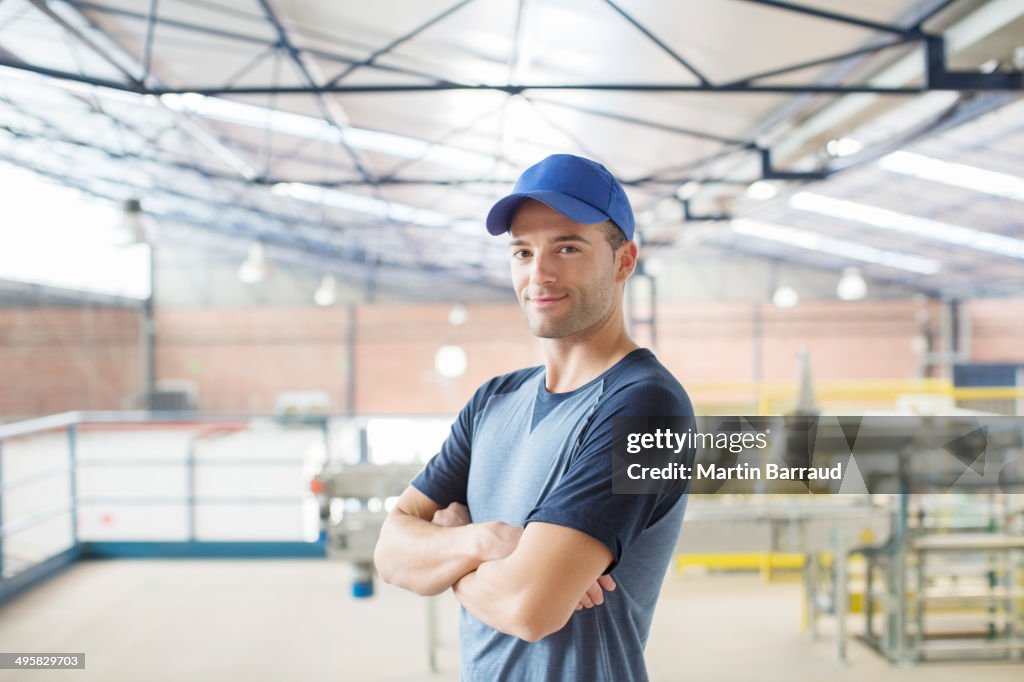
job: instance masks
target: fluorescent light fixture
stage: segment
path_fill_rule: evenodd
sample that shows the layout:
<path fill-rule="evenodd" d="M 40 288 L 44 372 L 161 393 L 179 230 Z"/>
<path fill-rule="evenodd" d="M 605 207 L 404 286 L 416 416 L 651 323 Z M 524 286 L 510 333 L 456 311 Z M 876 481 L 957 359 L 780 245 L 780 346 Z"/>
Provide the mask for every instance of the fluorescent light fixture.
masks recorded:
<path fill-rule="evenodd" d="M 421 159 L 470 171 L 480 171 L 492 168 L 495 162 L 491 156 L 432 143 L 422 140 L 380 131 L 368 130 L 345 125 L 337 127 L 320 118 L 287 112 L 214 97 L 208 97 L 195 93 L 165 94 L 160 97 L 161 102 L 174 111 L 197 114 L 204 117 L 260 129 L 270 129 L 281 133 L 338 144 L 344 144 L 356 148 L 402 158 Z"/>
<path fill-rule="evenodd" d="M 840 157 L 849 156 L 858 153 L 864 148 L 864 144 L 859 140 L 848 137 L 844 137 L 831 140 L 826 144 L 826 150 L 829 155 L 835 157 Z"/>
<path fill-rule="evenodd" d="M 857 268 L 853 267 L 849 267 L 844 269 L 841 277 L 837 285 L 837 296 L 842 300 L 846 301 L 861 300 L 865 298 L 867 293 L 867 284 Z"/>
<path fill-rule="evenodd" d="M 1024 240 L 901 213 L 890 210 L 808 192 L 799 192 L 790 197 L 790 205 L 794 208 L 844 220 L 911 235 L 926 239 L 962 246 L 999 255 L 1024 259 Z"/>
<path fill-rule="evenodd" d="M 922 155 L 904 151 L 898 151 L 887 155 L 878 161 L 879 167 L 885 170 L 992 195 L 1024 201 L 1024 178 L 983 169 L 963 164 L 945 161 Z"/>
<path fill-rule="evenodd" d="M 776 196 L 778 192 L 777 187 L 772 183 L 767 181 L 759 180 L 751 184 L 746 191 L 745 196 L 754 200 L 767 200 Z"/>
<path fill-rule="evenodd" d="M 937 273 L 942 265 L 935 260 L 902 253 L 882 250 L 857 242 L 826 236 L 810 231 L 749 219 L 733 219 L 730 228 L 736 233 L 761 239 L 778 242 L 804 249 L 921 274 L 929 275 Z"/>
<path fill-rule="evenodd" d="M 381 218 L 431 227 L 446 227 L 453 225 L 453 219 L 449 216 L 440 213 L 403 204 L 383 200 L 372 197 L 301 183 L 278 183 L 273 186 L 271 191 L 275 194 L 313 203 L 328 205 Z"/>
<path fill-rule="evenodd" d="M 90 84 L 38 74 L 21 68 L 0 66 L 0 78 L 24 82 L 49 89 L 54 88 L 87 96 L 98 95 L 130 104 L 139 104 L 152 107 L 156 102 L 156 98 L 149 95 L 140 96 L 136 93 L 100 85 Z"/>
<path fill-rule="evenodd" d="M 793 287 L 786 285 L 781 285 L 773 292 L 772 301 L 775 306 L 781 308 L 788 308 L 796 306 L 799 301 L 799 294 Z"/>

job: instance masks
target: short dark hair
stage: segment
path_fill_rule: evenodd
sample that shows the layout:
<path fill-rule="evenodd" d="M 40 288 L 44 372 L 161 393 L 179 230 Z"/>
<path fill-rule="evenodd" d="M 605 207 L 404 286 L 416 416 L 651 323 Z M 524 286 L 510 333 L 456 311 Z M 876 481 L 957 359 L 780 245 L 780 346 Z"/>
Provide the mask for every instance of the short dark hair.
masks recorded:
<path fill-rule="evenodd" d="M 608 220 L 601 224 L 601 228 L 614 254 L 627 240 L 624 233 L 612 220 Z"/>

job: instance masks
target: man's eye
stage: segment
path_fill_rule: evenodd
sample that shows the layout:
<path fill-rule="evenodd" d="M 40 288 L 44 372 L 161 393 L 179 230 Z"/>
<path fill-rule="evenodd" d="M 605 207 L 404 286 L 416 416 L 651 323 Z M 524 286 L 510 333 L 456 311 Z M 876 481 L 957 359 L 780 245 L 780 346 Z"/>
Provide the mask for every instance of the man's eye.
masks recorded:
<path fill-rule="evenodd" d="M 521 250 L 517 250 L 512 253 L 512 257 L 517 259 L 521 259 L 529 256 L 529 251 L 522 249 Z"/>
<path fill-rule="evenodd" d="M 566 245 L 561 247 L 560 251 L 564 253 L 575 253 L 581 251 L 577 247 L 571 246 Z"/>

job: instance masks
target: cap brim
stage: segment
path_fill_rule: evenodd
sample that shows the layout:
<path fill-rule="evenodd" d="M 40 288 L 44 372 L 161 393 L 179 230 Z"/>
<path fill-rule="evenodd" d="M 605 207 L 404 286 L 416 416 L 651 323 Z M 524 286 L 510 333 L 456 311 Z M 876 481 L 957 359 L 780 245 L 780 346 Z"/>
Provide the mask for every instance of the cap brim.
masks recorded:
<path fill-rule="evenodd" d="M 521 203 L 528 199 L 533 199 L 538 201 L 576 222 L 589 224 L 603 222 L 610 219 L 605 213 L 582 201 L 556 191 L 546 190 L 511 194 L 497 202 L 491 209 L 487 216 L 486 223 L 488 232 L 493 235 L 500 235 L 509 229 L 512 216 Z"/>

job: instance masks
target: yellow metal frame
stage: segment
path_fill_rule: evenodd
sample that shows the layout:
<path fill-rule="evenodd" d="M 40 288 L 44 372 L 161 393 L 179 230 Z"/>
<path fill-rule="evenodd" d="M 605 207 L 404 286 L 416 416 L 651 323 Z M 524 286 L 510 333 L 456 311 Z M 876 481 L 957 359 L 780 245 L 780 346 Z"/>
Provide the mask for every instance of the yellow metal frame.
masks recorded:
<path fill-rule="evenodd" d="M 804 555 L 795 553 L 753 552 L 749 553 L 701 554 L 678 554 L 676 560 L 676 569 L 680 576 L 684 575 L 687 569 L 693 567 L 701 567 L 709 570 L 738 571 L 758 570 L 766 581 L 771 579 L 773 570 L 798 570 L 804 567 Z"/>
<path fill-rule="evenodd" d="M 906 395 L 926 395 L 945 396 L 955 401 L 1024 399 L 1024 387 L 987 387 L 955 388 L 949 379 L 907 380 L 823 381 L 815 384 L 814 390 L 817 403 L 826 409 L 836 409 L 829 403 L 840 403 L 842 407 L 855 407 L 850 403 L 857 403 L 861 406 L 877 406 L 881 403 L 891 405 L 900 397 Z M 790 382 L 764 382 L 760 383 L 699 383 L 687 384 L 687 390 L 701 414 L 749 414 L 768 415 L 785 413 L 796 404 L 800 388 L 798 384 Z"/>

